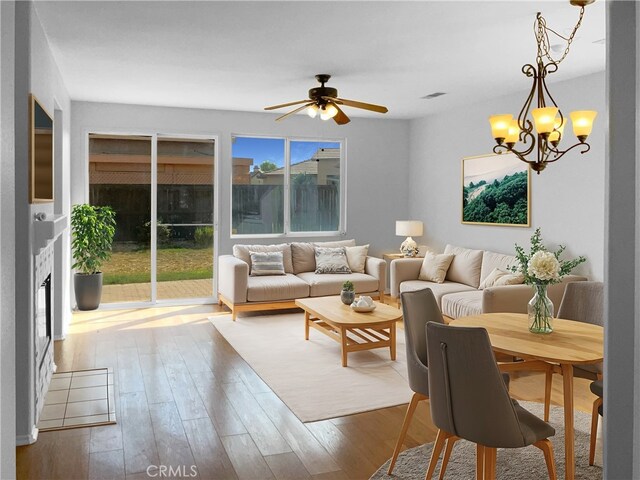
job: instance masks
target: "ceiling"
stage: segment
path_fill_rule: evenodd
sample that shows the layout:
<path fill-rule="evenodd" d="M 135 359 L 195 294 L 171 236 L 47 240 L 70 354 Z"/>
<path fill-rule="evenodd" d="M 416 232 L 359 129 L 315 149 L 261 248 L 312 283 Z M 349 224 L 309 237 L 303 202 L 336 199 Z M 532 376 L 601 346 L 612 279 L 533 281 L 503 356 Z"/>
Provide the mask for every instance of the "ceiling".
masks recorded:
<path fill-rule="evenodd" d="M 264 106 L 307 98 L 307 90 L 317 85 L 313 75 L 325 72 L 333 76 L 328 85 L 337 88 L 341 97 L 389 106 L 388 118 L 413 118 L 476 101 L 530 88 L 530 80 L 519 71 L 524 63 L 534 62 L 536 49 L 533 26 L 537 10 L 544 12 L 548 26 L 567 36 L 578 19 L 578 10 L 567 1 L 510 1 L 316 2 L 310 1 L 144 2 L 35 2 L 36 9 L 71 97 L 76 100 L 261 112 Z M 549 83 L 605 70 L 605 4 L 600 0 L 586 8 L 585 18 L 567 57 Z M 348 115 L 381 117 L 377 114 L 348 108 Z M 431 101 L 420 98 L 435 91 L 448 93 Z"/>

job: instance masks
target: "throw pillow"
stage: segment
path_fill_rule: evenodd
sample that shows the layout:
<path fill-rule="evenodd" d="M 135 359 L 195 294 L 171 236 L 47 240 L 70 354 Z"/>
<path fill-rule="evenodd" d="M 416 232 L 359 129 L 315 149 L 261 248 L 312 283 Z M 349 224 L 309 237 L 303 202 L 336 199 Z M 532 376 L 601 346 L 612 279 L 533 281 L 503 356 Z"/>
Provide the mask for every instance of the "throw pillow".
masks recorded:
<path fill-rule="evenodd" d="M 445 279 L 448 270 L 455 255 L 451 254 L 435 254 L 431 252 L 427 252 L 425 256 L 420 270 L 419 279 L 422 280 L 438 283 L 443 283 Z"/>
<path fill-rule="evenodd" d="M 484 289 L 489 287 L 496 286 L 515 285 L 524 283 L 524 277 L 521 273 L 516 274 L 508 271 L 502 270 L 498 268 L 494 268 L 484 281 L 480 285 L 479 289 Z"/>
<path fill-rule="evenodd" d="M 279 251 L 272 252 L 250 252 L 251 262 L 251 276 L 281 275 L 285 275 L 285 272 L 283 258 L 283 252 Z"/>
<path fill-rule="evenodd" d="M 348 264 L 350 268 L 353 273 L 364 273 L 366 260 L 368 252 L 369 244 L 362 246 L 348 247 L 350 246 L 345 247 Z"/>
<path fill-rule="evenodd" d="M 271 245 L 245 245 L 237 244 L 233 246 L 233 255 L 248 264 L 251 270 L 251 261 L 250 252 L 268 252 L 281 251 L 283 254 L 283 260 L 285 268 L 285 273 L 294 273 L 293 268 L 291 245 L 284 243 L 283 244 Z"/>
<path fill-rule="evenodd" d="M 352 273 L 349 267 L 347 259 L 345 247 L 330 248 L 320 247 L 315 247 L 316 274 L 327 274 L 331 273 L 344 274 L 348 274 Z"/>
<path fill-rule="evenodd" d="M 291 245 L 293 268 L 293 273 L 297 275 L 297 274 L 305 272 L 314 272 L 316 267 L 315 260 L 315 248 L 312 243 L 294 242 Z"/>

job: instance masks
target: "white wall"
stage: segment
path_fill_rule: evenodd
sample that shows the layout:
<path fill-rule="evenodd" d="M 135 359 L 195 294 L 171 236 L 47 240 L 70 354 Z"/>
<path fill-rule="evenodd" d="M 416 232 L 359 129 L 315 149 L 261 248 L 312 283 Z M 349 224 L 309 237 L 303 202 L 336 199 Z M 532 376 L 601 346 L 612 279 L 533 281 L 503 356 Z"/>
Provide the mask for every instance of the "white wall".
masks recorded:
<path fill-rule="evenodd" d="M 81 102 L 72 102 L 71 161 L 72 179 L 71 204 L 87 202 L 88 168 L 86 154 L 88 132 L 121 132 L 218 135 L 219 141 L 219 173 L 220 177 L 219 208 L 219 254 L 231 253 L 233 243 L 272 243 L 278 239 L 230 239 L 231 155 L 231 134 L 242 134 L 289 136 L 300 136 L 310 138 L 346 138 L 347 217 L 346 226 L 346 237 L 356 239 L 359 244 L 371 243 L 370 252 L 376 254 L 396 249 L 401 240 L 395 237 L 395 219 L 405 218 L 407 214 L 407 192 L 409 148 L 409 121 L 354 118 L 345 126 L 297 115 L 276 123 L 275 114 L 140 106 Z M 292 241 L 292 236 L 283 241 Z"/>
<path fill-rule="evenodd" d="M 0 57 L 2 64 L 0 70 L 0 221 L 1 228 L 0 235 L 0 478 L 15 478 L 15 440 L 16 432 L 15 413 L 16 407 L 15 384 L 15 276 L 15 238 L 14 234 L 15 216 L 14 208 L 15 204 L 15 153 L 14 149 L 15 137 L 14 99 L 15 51 L 15 1 L 2 1 L 0 5 Z"/>
<path fill-rule="evenodd" d="M 62 111 L 62 125 L 54 125 L 55 138 L 68 138 L 70 127 L 70 100 L 32 2 L 16 2 L 16 67 L 16 87 L 15 202 L 16 228 L 15 260 L 16 264 L 15 284 L 16 292 L 21 292 L 15 297 L 16 331 L 16 395 L 19 400 L 16 411 L 16 433 L 19 443 L 25 443 L 33 440 L 33 428 L 35 423 L 33 372 L 33 323 L 35 293 L 32 243 L 33 215 L 37 212 L 44 212 L 48 215 L 58 212 L 68 212 L 68 205 L 63 205 L 64 197 L 56 199 L 56 204 L 29 204 L 28 115 L 28 94 L 32 93 L 53 118 L 55 109 Z M 61 271 L 56 272 L 53 281 L 54 315 L 60 312 L 70 317 L 70 311 L 61 312 L 62 294 L 69 283 L 68 261 L 66 265 L 60 263 Z M 68 176 L 63 175 L 69 164 L 69 145 L 61 158 L 56 158 L 55 192 L 69 191 Z M 57 252 L 62 252 L 61 244 L 55 247 Z"/>
<path fill-rule="evenodd" d="M 411 121 L 410 184 L 410 197 L 409 202 L 411 217 L 425 222 L 425 236 L 421 242 L 441 250 L 446 243 L 513 254 L 515 242 L 528 247 L 529 238 L 536 227 L 541 227 L 545 243 L 552 247 L 559 243 L 567 245 L 566 258 L 584 254 L 588 262 L 575 271 L 597 280 L 603 279 L 604 221 L 605 125 L 605 76 L 602 72 L 572 80 L 550 84 L 551 92 L 565 114 L 577 109 L 592 109 L 600 112 L 589 140 L 591 151 L 583 155 L 572 151 L 538 175 L 532 172 L 531 187 L 531 228 L 461 225 L 461 158 L 492 153 L 493 144 L 488 118 L 491 114 L 519 112 L 529 91 L 497 98 Z M 575 138 L 568 125 L 563 143 L 571 145 Z M 561 66 L 557 75 L 563 75 Z"/>

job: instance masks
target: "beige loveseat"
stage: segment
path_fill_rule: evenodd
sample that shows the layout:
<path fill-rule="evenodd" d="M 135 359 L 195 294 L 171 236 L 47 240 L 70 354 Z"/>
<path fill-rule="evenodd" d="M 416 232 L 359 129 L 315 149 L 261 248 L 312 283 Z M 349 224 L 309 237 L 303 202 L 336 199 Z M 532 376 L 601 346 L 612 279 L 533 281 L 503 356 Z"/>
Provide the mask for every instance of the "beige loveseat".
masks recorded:
<path fill-rule="evenodd" d="M 418 280 L 423 258 L 396 259 L 391 262 L 390 277 L 391 296 L 399 301 L 400 293 L 428 288 L 432 290 L 443 315 L 453 319 L 464 316 L 496 312 L 527 313 L 527 303 L 533 295 L 532 286 L 526 285 L 491 286 L 480 290 L 481 284 L 495 268 L 507 270 L 509 266 L 517 265 L 516 257 L 490 251 L 476 250 L 447 245 L 444 253 L 455 255 L 447 272 L 444 283 L 440 283 Z M 557 313 L 563 295 L 566 283 L 586 280 L 586 277 L 567 275 L 561 283 L 549 287 L 548 294 Z"/>
<path fill-rule="evenodd" d="M 274 245 L 235 245 L 233 249 L 234 255 L 223 255 L 219 257 L 218 274 L 218 297 L 220 305 L 225 304 L 231 309 L 233 321 L 239 311 L 254 311 L 296 308 L 294 301 L 299 298 L 337 295 L 341 292 L 343 283 L 348 280 L 354 284 L 356 293 L 382 298 L 381 294 L 386 284 L 386 264 L 384 260 L 367 256 L 363 273 L 337 274 L 315 274 L 315 246 L 326 247 L 356 247 L 355 239 L 346 241 L 308 243 L 302 242 Z M 286 275 L 251 276 L 251 259 L 250 252 L 271 252 L 282 251 Z"/>

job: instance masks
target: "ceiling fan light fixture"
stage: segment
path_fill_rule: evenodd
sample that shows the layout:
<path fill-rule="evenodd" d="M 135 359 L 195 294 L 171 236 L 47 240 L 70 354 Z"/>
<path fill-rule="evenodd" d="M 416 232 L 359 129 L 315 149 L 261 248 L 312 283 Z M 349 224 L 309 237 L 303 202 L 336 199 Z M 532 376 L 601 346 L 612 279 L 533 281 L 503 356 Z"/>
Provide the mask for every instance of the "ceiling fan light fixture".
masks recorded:
<path fill-rule="evenodd" d="M 319 108 L 316 104 L 309 106 L 307 109 L 307 113 L 310 118 L 314 118 L 317 116 Z"/>
<path fill-rule="evenodd" d="M 320 118 L 323 120 L 328 120 L 336 116 L 338 112 L 337 108 L 333 105 L 332 104 L 328 104 L 326 105 L 322 105 L 320 108 Z"/>

